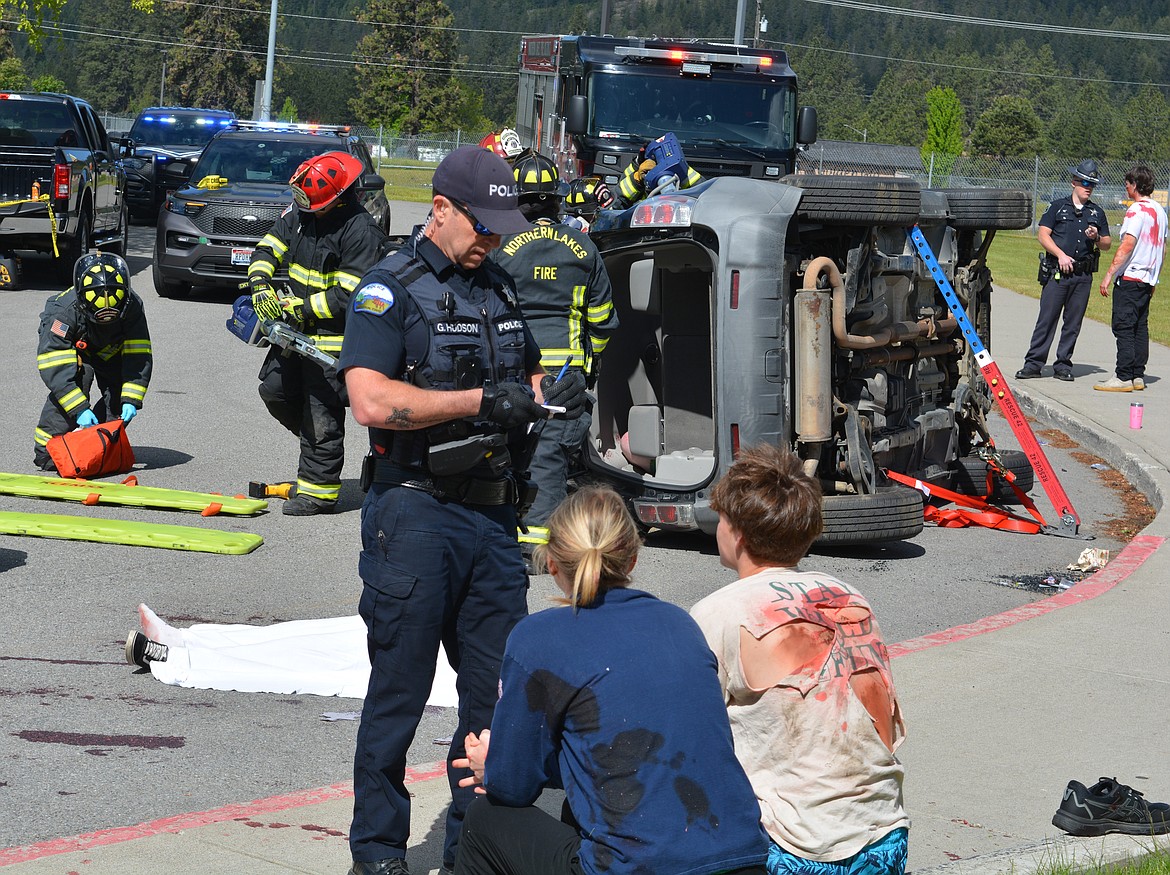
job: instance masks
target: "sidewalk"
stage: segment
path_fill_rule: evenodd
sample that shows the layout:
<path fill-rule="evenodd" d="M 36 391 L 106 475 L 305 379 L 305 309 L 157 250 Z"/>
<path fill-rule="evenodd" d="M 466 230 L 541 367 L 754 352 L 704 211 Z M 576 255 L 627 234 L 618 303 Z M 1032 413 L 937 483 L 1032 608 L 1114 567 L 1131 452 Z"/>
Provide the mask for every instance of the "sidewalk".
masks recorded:
<path fill-rule="evenodd" d="M 1106 775 L 1141 790 L 1152 801 L 1170 801 L 1170 762 L 1163 739 L 1170 697 L 1170 597 L 1170 548 L 1159 548 L 1170 532 L 1170 511 L 1164 512 L 1105 569 L 1068 592 L 985 621 L 894 646 L 894 671 L 910 735 L 900 754 L 907 765 L 906 797 L 912 816 L 910 868 L 917 873 L 946 869 L 946 875 L 1026 874 L 1045 862 L 1100 863 L 1137 855 L 1154 842 L 1125 836 L 1071 840 L 1049 824 L 1069 778 L 1089 784 Z M 353 804 L 348 783 L 325 788 L 22 849 L 0 850 L 0 866 L 13 875 L 41 873 L 344 873 L 350 863 L 346 838 Z M 1073 384 L 1045 378 L 1017 384 L 1011 377 L 1021 365 L 1035 317 L 1036 301 L 1001 290 L 994 297 L 994 355 L 1024 409 L 1056 426 L 1119 470 L 1160 509 L 1170 491 L 1170 347 L 1152 349 L 1145 393 L 1095 393 L 1092 384 L 1111 375 L 1115 345 L 1109 327 L 1086 321 L 1080 337 Z M 416 875 L 439 867 L 442 818 L 448 795 L 440 766 L 413 770 L 414 830 L 409 860 Z M 1145 402 L 1144 429 L 1129 430 L 1129 403 Z M 1042 513 L 1052 513 L 1047 497 L 1038 488 L 1033 494 Z M 1158 841 L 1170 849 L 1170 835 Z"/>

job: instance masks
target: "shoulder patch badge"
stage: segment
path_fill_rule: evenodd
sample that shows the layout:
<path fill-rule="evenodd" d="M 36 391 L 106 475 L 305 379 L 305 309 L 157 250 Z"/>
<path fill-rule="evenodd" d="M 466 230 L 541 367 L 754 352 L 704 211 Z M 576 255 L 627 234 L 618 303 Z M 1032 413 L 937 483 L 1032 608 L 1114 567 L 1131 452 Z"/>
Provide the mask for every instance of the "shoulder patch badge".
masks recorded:
<path fill-rule="evenodd" d="M 381 316 L 391 309 L 394 303 L 394 294 L 391 289 L 381 283 L 372 283 L 358 289 L 353 298 L 353 313 L 367 313 L 377 316 Z"/>

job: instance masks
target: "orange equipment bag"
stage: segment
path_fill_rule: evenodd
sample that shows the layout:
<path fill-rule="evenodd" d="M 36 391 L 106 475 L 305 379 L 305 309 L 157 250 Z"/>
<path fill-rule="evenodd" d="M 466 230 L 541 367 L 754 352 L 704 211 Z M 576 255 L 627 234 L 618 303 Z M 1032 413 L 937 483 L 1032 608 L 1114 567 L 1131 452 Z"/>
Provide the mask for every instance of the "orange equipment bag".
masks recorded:
<path fill-rule="evenodd" d="M 127 472 L 132 469 L 135 459 L 125 431 L 125 424 L 120 418 L 113 421 L 88 427 L 53 437 L 46 443 L 46 448 L 60 476 L 72 478 L 92 478 Z"/>

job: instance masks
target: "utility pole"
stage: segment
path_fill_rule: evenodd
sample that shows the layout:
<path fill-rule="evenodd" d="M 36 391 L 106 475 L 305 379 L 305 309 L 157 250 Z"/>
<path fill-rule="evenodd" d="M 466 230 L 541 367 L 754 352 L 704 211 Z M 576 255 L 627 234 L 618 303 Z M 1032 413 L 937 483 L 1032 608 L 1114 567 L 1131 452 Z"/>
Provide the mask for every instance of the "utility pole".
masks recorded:
<path fill-rule="evenodd" d="M 165 49 L 161 51 L 162 59 L 162 70 L 160 80 L 159 105 L 161 106 L 165 105 L 164 100 L 165 86 L 166 68 L 167 52 Z"/>
<path fill-rule="evenodd" d="M 746 8 L 746 0 L 737 0 L 735 29 L 734 33 L 733 42 L 736 45 L 744 45 L 744 32 Z"/>
<path fill-rule="evenodd" d="M 277 16 L 278 0 L 271 0 L 269 34 L 267 50 L 266 69 L 259 116 L 261 121 L 268 121 L 271 117 L 272 93 L 274 73 L 274 58 L 277 22 Z"/>
<path fill-rule="evenodd" d="M 760 33 L 767 33 L 768 22 L 762 11 L 762 0 L 757 0 L 756 4 L 755 27 L 753 43 L 753 47 L 759 48 L 760 38 Z"/>

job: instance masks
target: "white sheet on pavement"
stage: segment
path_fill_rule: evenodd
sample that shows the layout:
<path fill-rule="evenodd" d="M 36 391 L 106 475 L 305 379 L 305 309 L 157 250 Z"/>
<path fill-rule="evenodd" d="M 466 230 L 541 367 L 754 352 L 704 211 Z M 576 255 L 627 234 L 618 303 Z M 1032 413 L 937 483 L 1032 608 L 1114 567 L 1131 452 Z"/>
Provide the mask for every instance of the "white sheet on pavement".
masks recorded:
<path fill-rule="evenodd" d="M 283 622 L 265 626 L 241 624 L 198 624 L 178 630 L 185 646 L 170 646 L 166 662 L 150 662 L 150 669 L 155 678 L 166 684 L 193 688 L 363 698 L 368 686 L 370 668 L 366 646 L 366 626 L 359 616 Z M 435 678 L 427 704 L 444 707 L 456 707 L 455 674 L 440 649 Z"/>

